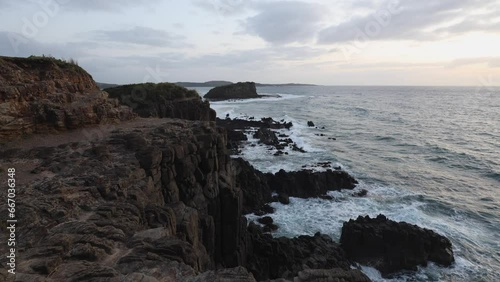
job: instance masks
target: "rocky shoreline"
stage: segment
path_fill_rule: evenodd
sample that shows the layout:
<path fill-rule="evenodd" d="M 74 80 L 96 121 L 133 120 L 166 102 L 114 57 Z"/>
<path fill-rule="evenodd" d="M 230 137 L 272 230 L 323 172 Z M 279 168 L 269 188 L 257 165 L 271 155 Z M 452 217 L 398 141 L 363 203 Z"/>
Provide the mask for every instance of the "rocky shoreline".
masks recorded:
<path fill-rule="evenodd" d="M 214 114 L 201 99 L 188 98 L 189 104 L 179 112 L 173 104 L 186 102 L 186 96 L 141 96 L 140 106 L 116 104 L 121 95 L 114 93 L 110 103 L 128 113 L 122 121 L 103 119 L 92 121 L 97 127 L 88 128 L 89 123 L 81 122 L 70 128 L 27 113 L 0 126 L 5 145 L 0 151 L 0 169 L 15 167 L 19 186 L 17 212 L 19 224 L 16 281 L 361 281 L 371 281 L 360 270 L 351 268 L 359 262 L 375 267 L 387 276 L 432 261 L 447 266 L 453 264 L 453 254 L 449 240 L 433 232 L 403 223 L 392 222 L 381 216 L 376 219 L 362 218 L 345 224 L 340 245 L 324 234 L 294 238 L 274 238 L 271 233 L 280 226 L 272 221 L 270 202 L 278 201 L 286 205 L 290 197 L 325 197 L 328 191 L 356 188 L 357 181 L 345 171 L 333 169 L 319 172 L 304 170 L 293 172 L 280 171 L 274 174 L 260 172 L 243 159 L 231 157 L 245 137 L 241 128 L 253 128 L 260 141 L 279 150 L 282 146 L 293 146 L 293 142 L 285 142 L 272 130 L 292 127 L 291 123 L 263 119 L 259 121 L 214 120 Z M 58 108 L 60 120 L 67 120 L 76 105 L 83 105 L 91 93 L 99 92 L 89 74 L 83 73 L 86 88 L 79 84 L 81 80 L 68 77 L 61 67 L 43 63 L 43 77 L 39 69 L 23 68 L 15 64 L 27 64 L 23 59 L 4 59 L 24 73 L 18 77 L 31 76 L 30 85 L 52 85 L 50 81 L 67 80 L 75 85 L 53 83 L 55 88 L 44 88 L 31 97 L 30 103 L 52 101 L 49 109 Z M 7 71 L 0 74 L 0 104 L 9 109 L 25 97 L 20 79 L 12 79 Z M 36 129 L 24 132 L 32 135 L 21 139 L 13 131 L 18 119 L 36 124 Z M 6 257 L 1 256 L 0 281 L 12 280 L 6 269 Z M 247 221 L 245 214 L 260 215 L 259 224 Z M 96 107 L 85 108 L 83 117 L 99 111 Z M 7 214 L 6 200 L 1 202 L 0 214 Z M 66 93 L 67 100 L 53 100 L 61 92 Z M 45 141 L 41 147 L 37 140 L 43 134 Z M 10 110 L 0 114 L 9 117 L 14 113 Z M 77 94 L 67 89 L 82 89 Z M 58 132 L 54 141 L 49 137 Z M 401 242 L 394 245 L 392 250 L 390 242 Z M 2 243 L 6 235 L 2 232 Z"/>

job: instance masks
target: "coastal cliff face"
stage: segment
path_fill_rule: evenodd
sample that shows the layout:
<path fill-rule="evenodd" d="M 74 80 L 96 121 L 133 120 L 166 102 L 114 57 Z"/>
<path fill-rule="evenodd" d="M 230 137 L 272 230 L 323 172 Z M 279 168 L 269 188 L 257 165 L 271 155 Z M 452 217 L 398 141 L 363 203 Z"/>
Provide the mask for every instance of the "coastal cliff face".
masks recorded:
<path fill-rule="evenodd" d="M 25 58 L 0 57 L 0 138 L 5 140 L 33 133 L 44 133 L 59 130 L 64 130 L 102 123 L 132 119 L 134 115 L 130 109 L 120 106 L 117 100 L 108 99 L 107 94 L 101 91 L 88 73 L 78 66 L 57 59 L 41 57 Z"/>
<path fill-rule="evenodd" d="M 215 121 L 216 115 L 215 111 L 211 109 L 208 101 L 203 101 L 196 91 L 187 89 L 177 85 L 169 83 L 160 83 L 156 84 L 150 83 L 136 84 L 115 87 L 106 89 L 110 97 L 119 99 L 122 104 L 131 107 L 139 116 L 144 117 L 175 118 L 191 120 Z"/>
<path fill-rule="evenodd" d="M 309 268 L 340 268 L 337 272 L 331 274 L 357 277 L 364 281 L 363 274 L 350 270 L 350 263 L 338 245 L 324 237 L 305 237 L 297 241 L 285 238 L 275 239 L 255 228 L 247 232 L 247 221 L 243 215 L 244 189 L 249 189 L 241 178 L 248 180 L 264 174 L 251 175 L 251 166 L 233 162 L 227 153 L 227 136 L 224 129 L 214 127 L 212 123 L 165 119 L 139 119 L 133 122 L 116 126 L 101 134 L 99 139 L 66 143 L 62 140 L 46 147 L 13 149 L 2 152 L 1 167 L 15 167 L 20 189 L 18 193 L 18 220 L 22 225 L 18 232 L 19 244 L 17 278 L 23 281 L 74 281 L 80 279 L 100 279 L 104 277 L 110 281 L 136 281 L 141 278 L 150 281 L 196 281 L 198 275 L 217 278 L 222 275 L 245 280 L 292 277 L 300 274 L 309 259 Z M 272 261 L 272 268 L 260 268 L 265 261 Z M 271 246 L 279 247 L 275 253 L 269 253 Z M 6 206 L 2 203 L 0 212 L 6 213 Z M 218 266 L 228 270 L 212 272 Z M 320 260 L 329 249 L 326 260 Z M 238 266 L 246 266 L 252 274 Z M 2 268 L 6 263 L 2 257 Z"/>
<path fill-rule="evenodd" d="M 207 124 L 167 120 L 148 120 L 141 124 L 114 128 L 105 138 L 86 143 L 64 143 L 57 146 L 3 152 L 2 163 L 17 168 L 16 174 L 23 188 L 19 190 L 18 220 L 24 226 L 18 230 L 19 246 L 17 278 L 23 281 L 40 281 L 46 278 L 50 281 L 108 278 L 112 281 L 135 281 L 139 278 L 174 282 L 179 277 L 188 277 L 215 268 L 216 263 L 241 265 L 242 259 L 238 251 L 242 231 L 246 226 L 241 217 L 241 192 L 235 187 L 228 156 L 225 152 L 225 135 Z M 31 165 L 22 164 L 22 159 L 31 157 Z M 1 213 L 7 212 L 3 205 Z"/>

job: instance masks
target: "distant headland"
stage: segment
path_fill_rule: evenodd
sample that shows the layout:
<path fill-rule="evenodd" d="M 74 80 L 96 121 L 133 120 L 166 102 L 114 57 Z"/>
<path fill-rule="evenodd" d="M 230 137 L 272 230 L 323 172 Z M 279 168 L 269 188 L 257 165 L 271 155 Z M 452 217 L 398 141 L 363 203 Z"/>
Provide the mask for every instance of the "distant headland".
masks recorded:
<path fill-rule="evenodd" d="M 216 80 L 217 81 L 197 82 L 175 82 L 174 84 L 185 87 L 216 87 L 229 85 L 234 84 L 234 83 L 230 81 Z M 267 87 L 290 86 L 317 86 L 319 85 L 312 84 L 292 83 L 276 84 L 256 83 L 257 88 L 258 87 Z M 120 86 L 120 84 L 116 84 L 104 83 L 97 82 L 97 85 L 102 89 L 110 88 Z"/>

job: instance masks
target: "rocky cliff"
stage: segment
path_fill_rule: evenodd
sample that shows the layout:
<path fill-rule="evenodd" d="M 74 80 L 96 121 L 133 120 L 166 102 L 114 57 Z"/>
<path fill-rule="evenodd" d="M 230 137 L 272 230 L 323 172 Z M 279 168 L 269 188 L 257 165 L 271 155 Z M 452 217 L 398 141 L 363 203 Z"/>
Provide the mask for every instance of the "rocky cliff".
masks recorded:
<path fill-rule="evenodd" d="M 54 135 L 32 135 L 20 140 L 7 142 L 0 148 L 0 173 L 14 167 L 17 188 L 16 203 L 16 281 L 269 281 L 366 281 L 370 281 L 362 272 L 351 268 L 355 260 L 364 261 L 351 246 L 363 243 L 363 234 L 383 228 L 373 236 L 377 245 L 386 222 L 381 220 L 380 226 L 365 222 L 342 235 L 342 246 L 323 234 L 290 238 L 274 238 L 271 233 L 278 228 L 266 214 L 274 212 L 269 201 L 289 202 L 288 197 L 319 197 L 328 191 L 354 188 L 358 182 L 346 172 L 327 170 L 323 172 L 302 171 L 265 174 L 255 169 L 245 160 L 231 158 L 228 152 L 228 135 L 225 128 L 217 127 L 209 111 L 186 108 L 175 119 L 141 118 L 105 126 L 78 128 L 110 119 L 126 119 L 134 116 L 129 108 L 116 106 L 117 101 L 104 98 L 89 102 L 93 94 L 102 95 L 88 74 L 76 66 L 52 59 L 41 60 L 2 58 L 1 64 L 9 65 L 10 71 L 2 71 L 2 110 L 21 105 L 17 118 L 33 132 L 46 132 L 50 129 L 76 129 Z M 431 243 L 432 247 L 417 255 L 419 264 L 445 257 L 452 246 L 432 234 L 413 245 L 410 241 L 422 232 L 408 239 L 405 224 L 388 223 L 391 228 L 390 239 L 410 250 Z M 142 105 L 134 108 L 136 112 L 164 115 L 161 107 L 167 102 L 191 101 L 199 106 L 201 101 L 175 89 L 167 94 L 155 94 Z M 6 272 L 7 257 L 0 258 L 0 281 L 11 281 L 14 277 Z M 291 124 L 263 119 L 264 128 L 290 128 Z M 263 226 L 248 222 L 244 214 L 255 212 Z M 7 199 L 0 201 L 0 214 L 8 214 Z M 395 265 L 390 260 L 391 270 L 407 269 L 407 265 Z M 384 256 L 386 249 L 376 249 L 376 253 L 368 256 Z M 3 225 L 0 240 L 6 243 L 7 233 Z M 97 103 L 114 106 L 101 111 Z M 1 128 L 3 133 L 11 137 L 15 133 Z M 30 109 L 37 109 L 44 104 L 43 111 L 33 113 Z M 45 119 L 38 113 L 47 113 L 51 119 Z M 2 244 L 0 251 L 7 254 L 6 245 Z M 396 257 L 404 261 L 409 254 Z M 29 73 L 32 80 L 24 80 Z M 376 248 L 368 245 L 367 251 Z"/>
<path fill-rule="evenodd" d="M 196 91 L 187 89 L 177 85 L 169 83 L 161 83 L 157 84 L 151 83 L 145 83 L 143 84 L 136 84 L 107 88 L 106 90 L 110 95 L 110 97 L 119 99 L 121 103 L 132 108 L 139 116 L 144 117 L 176 118 L 183 119 L 194 120 L 215 121 L 216 114 L 214 110 L 210 108 L 210 105 L 208 101 L 203 102 L 201 98 Z"/>
<path fill-rule="evenodd" d="M 15 167 L 19 187 L 17 213 L 20 227 L 17 234 L 19 238 L 17 276 L 20 281 L 74 281 L 78 280 L 137 281 L 213 281 L 204 279 L 226 276 L 245 281 L 283 277 L 292 279 L 307 268 L 338 268 L 338 272 L 331 272 L 332 277 L 345 275 L 360 278 L 363 274 L 351 271 L 350 262 L 336 244 L 324 237 L 304 237 L 297 241 L 289 239 L 275 239 L 259 230 L 247 231 L 247 221 L 243 215 L 244 189 L 250 189 L 242 179 L 254 179 L 249 170 L 254 170 L 248 165 L 242 166 L 232 161 L 226 151 L 227 138 L 224 130 L 210 123 L 167 119 L 139 119 L 104 130 L 94 139 L 76 142 L 61 134 L 55 143 L 40 147 L 18 143 L 11 149 L 2 151 L 0 168 Z M 263 263 L 269 260 L 278 268 L 259 268 Z M 0 213 L 5 214 L 7 207 L 2 201 Z M 275 254 L 269 247 L 278 247 Z M 284 260 L 272 259 L 285 255 Z M 247 267 L 253 274 L 238 266 Z M 7 264 L 2 257 L 2 268 Z"/>
<path fill-rule="evenodd" d="M 210 100 L 220 100 L 237 99 L 241 99 L 260 98 L 261 96 L 257 94 L 255 82 L 241 82 L 233 84 L 216 87 L 211 90 L 203 97 Z"/>
<path fill-rule="evenodd" d="M 120 106 L 117 100 L 108 99 L 107 93 L 100 91 L 90 75 L 77 65 L 51 58 L 41 57 L 20 58 L 0 57 L 0 138 L 4 140 L 14 138 L 28 134 L 50 132 L 77 128 L 107 122 L 113 122 L 131 119 L 134 115 L 129 108 Z"/>

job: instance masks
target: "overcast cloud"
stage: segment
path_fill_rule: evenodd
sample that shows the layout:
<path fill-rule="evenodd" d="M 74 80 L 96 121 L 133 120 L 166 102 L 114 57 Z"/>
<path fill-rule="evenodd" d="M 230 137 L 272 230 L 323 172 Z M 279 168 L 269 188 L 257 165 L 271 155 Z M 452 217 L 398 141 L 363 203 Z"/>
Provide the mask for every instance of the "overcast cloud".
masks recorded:
<path fill-rule="evenodd" d="M 363 0 L 341 1 L 319 0 L 189 0 L 119 0 L 113 1 L 91 0 L 38 0 L 16 1 L 0 0 L 0 55 L 19 56 L 50 54 L 56 57 L 75 58 L 99 81 L 114 83 L 140 82 L 149 75 L 147 69 L 160 68 L 168 81 L 239 80 L 257 80 L 261 82 L 297 82 L 327 84 L 398 84 L 404 82 L 389 80 L 395 69 L 404 70 L 398 76 L 415 74 L 418 78 L 406 79 L 423 84 L 436 81 L 435 76 L 453 76 L 457 84 L 475 84 L 479 75 L 500 75 L 500 0 L 451 0 L 429 1 L 401 0 Z"/>
<path fill-rule="evenodd" d="M 114 30 L 104 30 L 92 31 L 89 33 L 94 39 L 98 40 L 116 42 L 136 44 L 162 47 L 169 47 L 173 46 L 182 47 L 188 47 L 184 42 L 185 37 L 172 34 L 163 30 L 160 30 L 147 27 L 136 26 L 130 29 Z"/>

